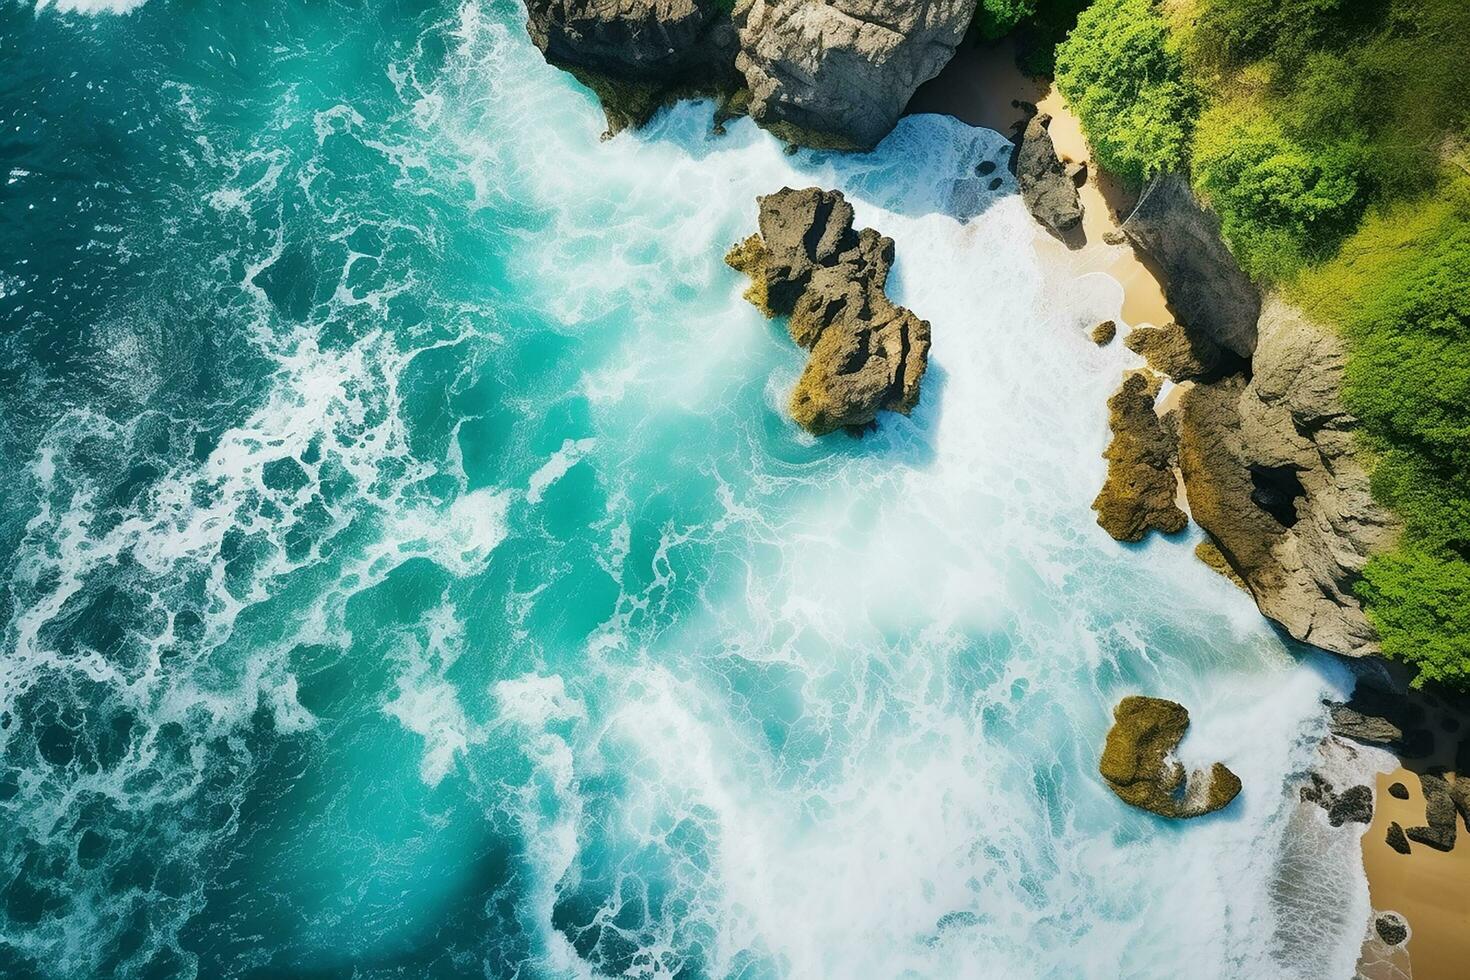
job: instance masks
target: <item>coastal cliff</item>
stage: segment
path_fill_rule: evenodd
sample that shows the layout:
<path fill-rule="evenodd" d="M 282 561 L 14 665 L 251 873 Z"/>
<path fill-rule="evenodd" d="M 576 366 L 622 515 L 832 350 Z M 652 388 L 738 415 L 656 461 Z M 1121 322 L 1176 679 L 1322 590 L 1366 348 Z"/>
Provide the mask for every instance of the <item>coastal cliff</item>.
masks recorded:
<path fill-rule="evenodd" d="M 687 93 L 722 95 L 726 117 L 746 111 L 757 124 L 796 145 L 834 149 L 867 149 L 877 144 L 893 127 L 917 87 L 939 73 L 954 52 L 974 18 L 976 0 L 834 0 L 739 0 L 731 7 L 721 0 L 528 0 L 528 34 L 550 62 L 573 73 L 597 93 L 607 113 L 610 132 L 644 123 L 663 102 Z"/>

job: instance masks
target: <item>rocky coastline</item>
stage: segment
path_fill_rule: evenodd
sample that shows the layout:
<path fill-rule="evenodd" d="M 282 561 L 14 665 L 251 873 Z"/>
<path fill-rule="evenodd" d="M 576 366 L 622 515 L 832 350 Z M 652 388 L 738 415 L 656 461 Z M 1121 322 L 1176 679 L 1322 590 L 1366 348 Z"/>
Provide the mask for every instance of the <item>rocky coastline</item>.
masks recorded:
<path fill-rule="evenodd" d="M 1178 533 L 1193 519 L 1207 535 L 1196 551 L 1202 561 L 1249 592 L 1264 615 L 1298 641 L 1353 659 L 1379 654 L 1378 638 L 1353 591 L 1369 558 L 1393 547 L 1402 528 L 1374 498 L 1358 447 L 1358 421 L 1343 406 L 1341 391 L 1346 356 L 1341 340 L 1280 295 L 1259 291 L 1224 244 L 1219 221 L 1181 174 L 1156 176 L 1127 207 L 1107 207 L 1107 243 L 1126 246 L 1157 275 L 1173 318 L 1133 326 L 1122 339 L 1149 367 L 1126 375 L 1111 400 L 1107 479 L 1093 504 L 1100 525 L 1119 542 Z M 600 96 L 612 131 L 642 124 L 667 100 L 698 92 L 720 99 L 719 120 L 741 114 L 792 145 L 835 150 L 870 149 L 890 130 L 917 89 L 944 69 L 970 26 L 976 2 L 903 0 L 876 8 L 859 0 L 739 0 L 730 9 L 716 0 L 530 0 L 531 36 L 548 60 L 578 75 Z M 792 339 L 810 355 L 789 407 L 794 420 L 815 434 L 863 430 L 883 410 L 907 413 L 917 401 L 927 358 L 930 326 L 884 294 L 893 243 L 872 229 L 853 230 L 851 208 L 835 191 L 786 189 L 759 199 L 759 232 L 732 249 L 726 261 L 752 278 L 747 298 L 769 316 L 787 316 Z M 1451 773 L 1470 763 L 1470 749 L 1450 767 L 1416 761 L 1415 726 L 1393 720 L 1419 697 L 1390 669 L 1391 682 L 1365 701 L 1328 705 L 1334 742 L 1382 747 L 1416 770 L 1411 794 L 1403 780 L 1339 787 L 1315 774 L 1299 792 L 1333 826 L 1373 824 L 1368 835 L 1393 856 L 1453 851 L 1457 819 L 1470 821 L 1470 794 Z M 1098 768 L 1120 799 L 1167 817 L 1193 817 L 1221 808 L 1241 791 L 1240 780 L 1222 764 L 1188 778 L 1170 754 L 1188 726 L 1188 711 L 1172 702 L 1134 696 L 1119 704 Z M 1072 249 L 1097 232 L 1104 174 L 1060 153 L 1053 139 L 1054 115 L 1018 98 L 1012 164 L 1024 202 L 1046 234 Z M 1392 959 L 1416 923 L 1374 896 L 1379 907 L 1367 945 Z M 1379 827 L 1387 785 L 1396 813 L 1412 794 L 1423 820 Z M 1119 330 L 1109 321 L 1093 330 L 1094 342 L 1109 344 Z M 1175 387 L 1167 408 L 1158 404 L 1164 377 Z"/>

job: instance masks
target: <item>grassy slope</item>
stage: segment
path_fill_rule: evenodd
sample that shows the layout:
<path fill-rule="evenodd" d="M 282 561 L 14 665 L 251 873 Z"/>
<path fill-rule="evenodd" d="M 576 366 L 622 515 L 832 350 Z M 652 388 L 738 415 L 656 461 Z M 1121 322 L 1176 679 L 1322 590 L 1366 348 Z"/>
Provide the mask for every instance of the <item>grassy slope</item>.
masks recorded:
<path fill-rule="evenodd" d="M 1365 423 L 1376 494 L 1402 514 L 1407 529 L 1400 549 L 1371 561 L 1359 590 L 1389 654 L 1417 666 L 1421 678 L 1470 688 L 1470 153 L 1470 4 L 1459 0 L 1118 0 L 1094 0 L 1057 53 L 1057 82 L 1079 114 L 1101 164 L 1135 183 L 1163 170 L 1188 166 L 1196 187 L 1220 213 L 1227 241 L 1257 281 L 1283 289 L 1349 340 L 1350 360 L 1344 398 Z"/>

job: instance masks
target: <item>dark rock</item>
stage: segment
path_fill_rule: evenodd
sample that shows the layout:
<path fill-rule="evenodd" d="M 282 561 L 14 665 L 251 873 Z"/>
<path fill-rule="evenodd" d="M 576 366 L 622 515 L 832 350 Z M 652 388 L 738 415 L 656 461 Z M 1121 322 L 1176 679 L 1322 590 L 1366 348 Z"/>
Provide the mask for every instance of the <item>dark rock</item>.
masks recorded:
<path fill-rule="evenodd" d="M 1426 804 L 1426 826 L 1414 827 L 1405 830 L 1408 839 L 1442 851 L 1452 851 L 1456 840 L 1456 807 L 1448 783 L 1442 776 L 1429 773 L 1421 773 L 1419 777 Z"/>
<path fill-rule="evenodd" d="M 1173 701 L 1132 695 L 1121 700 L 1114 710 L 1114 723 L 1108 733 L 1098 769 L 1112 790 L 1125 802 L 1166 817 L 1191 818 L 1221 809 L 1237 796 L 1242 786 L 1237 776 L 1221 763 L 1215 763 L 1208 772 L 1198 769 L 1187 778 L 1182 765 L 1173 758 L 1173 752 L 1185 734 L 1189 721 L 1188 711 Z"/>
<path fill-rule="evenodd" d="M 1036 219 L 1055 237 L 1074 247 L 1082 244 L 1072 233 L 1081 226 L 1082 210 L 1075 184 L 1068 176 L 1057 155 L 1047 128 L 1051 117 L 1046 114 L 1038 114 L 1029 121 L 1012 154 L 1011 168 L 1016 175 L 1024 203 Z"/>
<path fill-rule="evenodd" d="M 1174 471 L 1175 439 L 1156 414 L 1154 405 L 1159 383 L 1141 372 L 1130 372 L 1108 403 L 1113 438 L 1103 456 L 1109 461 L 1107 478 L 1093 505 L 1099 525 L 1118 541 L 1141 541 L 1152 529 L 1170 535 L 1183 530 L 1188 518 L 1176 505 L 1177 483 Z"/>
<path fill-rule="evenodd" d="M 1161 327 L 1142 326 L 1132 329 L 1125 339 L 1125 346 L 1144 357 L 1152 368 L 1177 382 L 1188 380 L 1211 380 L 1238 371 L 1244 366 L 1240 358 L 1231 354 L 1201 334 L 1188 332 L 1177 321 Z"/>
<path fill-rule="evenodd" d="M 799 425 L 820 436 L 843 428 L 856 431 L 872 423 L 880 410 L 908 413 L 918 401 L 930 341 L 929 324 L 888 299 L 884 287 L 894 257 L 892 240 L 870 229 L 853 230 L 853 210 L 841 193 L 810 188 L 802 190 L 785 189 L 759 198 L 759 232 L 731 250 L 725 261 L 752 278 L 745 297 L 769 316 L 787 316 L 790 336 L 811 355 L 790 400 L 790 412 Z"/>
<path fill-rule="evenodd" d="M 1370 557 L 1396 543 L 1399 525 L 1393 514 L 1373 499 L 1366 469 L 1356 455 L 1357 423 L 1344 409 L 1339 395 L 1346 352 L 1335 334 L 1306 320 L 1299 312 L 1273 297 L 1261 318 L 1260 337 L 1250 379 L 1238 375 L 1195 385 L 1182 396 L 1179 459 L 1192 515 L 1210 534 L 1231 567 L 1247 583 L 1262 612 L 1299 640 L 1352 657 L 1378 652 L 1378 636 L 1364 614 L 1354 590 Z"/>
<path fill-rule="evenodd" d="M 1114 320 L 1106 320 L 1099 323 L 1092 329 L 1090 336 L 1093 342 L 1099 346 L 1104 346 L 1110 343 L 1115 337 L 1117 333 L 1117 326 Z"/>
<path fill-rule="evenodd" d="M 1398 822 L 1391 822 L 1386 833 L 1385 842 L 1390 848 L 1399 853 L 1406 855 L 1410 853 L 1411 847 L 1402 827 Z"/>
<path fill-rule="evenodd" d="M 752 93 L 751 116 L 757 123 L 781 137 L 806 146 L 834 149 L 867 149 L 887 135 L 919 85 L 938 74 L 952 56 L 973 19 L 976 0 L 887 0 L 881 4 L 868 0 L 753 0 L 736 4 L 734 18 L 741 46 L 735 62 Z"/>
<path fill-rule="evenodd" d="M 1397 946 L 1403 943 L 1408 937 L 1407 925 L 1401 917 L 1392 913 L 1384 913 L 1375 918 L 1375 930 L 1379 938 L 1385 943 L 1391 946 Z"/>
<path fill-rule="evenodd" d="M 1396 781 L 1388 787 L 1388 794 L 1397 800 L 1408 800 L 1410 795 L 1406 786 L 1401 782 Z"/>
<path fill-rule="evenodd" d="M 993 177 L 987 185 L 989 191 L 994 191 L 999 189 L 1004 185 L 1004 180 L 1000 177 Z"/>
<path fill-rule="evenodd" d="M 1218 218 L 1195 198 L 1185 178 L 1178 174 L 1159 177 L 1146 189 L 1134 211 L 1123 224 L 1123 230 L 1133 244 L 1160 264 L 1165 274 L 1169 303 L 1187 325 L 1238 355 L 1249 358 L 1255 350 L 1257 321 L 1261 310 L 1260 297 L 1221 239 Z"/>
<path fill-rule="evenodd" d="M 1346 822 L 1371 823 L 1373 811 L 1373 793 L 1371 788 L 1366 785 L 1358 785 L 1349 788 L 1336 797 L 1327 807 L 1329 823 L 1336 828 Z"/>
<path fill-rule="evenodd" d="M 709 94 L 740 88 L 741 80 L 734 68 L 737 43 L 734 28 L 720 0 L 527 0 L 527 33 L 549 62 L 571 72 L 598 95 L 608 119 L 609 134 L 645 123 L 660 106 L 682 95 Z"/>
<path fill-rule="evenodd" d="M 1452 802 L 1461 819 L 1466 823 L 1467 828 L 1470 828 L 1470 775 L 1457 775 L 1454 780 L 1450 782 L 1448 788 Z"/>
<path fill-rule="evenodd" d="M 977 173 L 981 176 L 987 176 L 996 171 L 998 167 L 997 162 L 990 160 L 984 160 L 977 167 Z"/>

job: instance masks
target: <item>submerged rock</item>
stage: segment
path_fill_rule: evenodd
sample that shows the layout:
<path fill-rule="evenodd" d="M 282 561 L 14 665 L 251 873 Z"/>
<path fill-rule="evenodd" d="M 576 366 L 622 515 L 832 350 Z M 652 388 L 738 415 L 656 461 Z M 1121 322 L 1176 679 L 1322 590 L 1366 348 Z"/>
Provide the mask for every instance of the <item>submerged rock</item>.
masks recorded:
<path fill-rule="evenodd" d="M 1252 378 L 1233 376 L 1210 384 L 1195 384 L 1181 399 L 1179 460 L 1192 515 L 1209 533 L 1232 568 L 1244 579 L 1262 611 L 1296 638 L 1342 654 L 1358 656 L 1378 652 L 1377 638 L 1353 590 L 1369 557 L 1395 542 L 1397 522 L 1371 495 L 1367 472 L 1354 454 L 1357 421 L 1343 409 L 1339 391 L 1346 356 L 1340 340 L 1280 300 L 1272 298 L 1262 316 Z"/>
<path fill-rule="evenodd" d="M 820 436 L 843 428 L 858 430 L 874 421 L 879 410 L 907 414 L 918 402 L 930 341 L 930 324 L 889 300 L 884 289 L 894 256 L 892 240 L 871 229 L 853 230 L 853 209 L 840 192 L 787 188 L 759 199 L 759 232 L 729 251 L 726 262 L 752 279 L 745 296 L 768 316 L 787 316 L 791 338 L 811 354 L 791 397 L 790 412 L 799 425 Z"/>
<path fill-rule="evenodd" d="M 1222 763 L 1216 763 L 1208 770 L 1197 770 L 1187 777 L 1183 767 L 1172 755 L 1189 726 L 1188 710 L 1173 701 L 1132 695 L 1121 700 L 1114 710 L 1114 723 L 1108 733 L 1098 769 L 1114 793 L 1129 804 L 1170 818 L 1191 818 L 1219 810 L 1230 803 L 1241 791 L 1240 779 Z"/>
<path fill-rule="evenodd" d="M 887 135 L 919 85 L 938 74 L 951 57 L 974 18 L 975 0 L 738 0 L 734 15 L 741 45 L 736 63 L 752 94 L 750 113 L 758 124 L 785 139 L 806 146 L 843 149 L 869 149 Z"/>
<path fill-rule="evenodd" d="M 1076 183 L 1059 159 L 1047 128 L 1051 120 L 1049 114 L 1041 113 L 1032 117 L 1019 135 L 1011 160 L 1024 203 L 1035 219 L 1055 237 L 1072 247 L 1079 247 L 1083 243 L 1075 233 L 1080 227 L 1083 214 Z"/>
<path fill-rule="evenodd" d="M 1256 345 L 1257 322 L 1261 309 L 1260 296 L 1221 239 L 1219 219 L 1196 199 L 1185 177 L 1173 173 L 1157 178 L 1145 191 L 1135 209 L 1122 226 L 1123 233 L 1138 248 L 1159 263 L 1164 273 L 1169 303 L 1183 321 L 1224 348 L 1249 359 Z"/>
<path fill-rule="evenodd" d="M 1127 373 L 1120 388 L 1108 401 L 1113 438 L 1103 456 L 1109 461 L 1107 478 L 1093 505 L 1098 523 L 1116 540 L 1134 542 L 1142 540 L 1151 529 L 1170 535 L 1184 529 L 1188 518 L 1176 505 L 1177 483 L 1174 471 L 1175 440 L 1156 413 L 1154 405 L 1159 388 L 1158 381 L 1141 372 Z"/>

